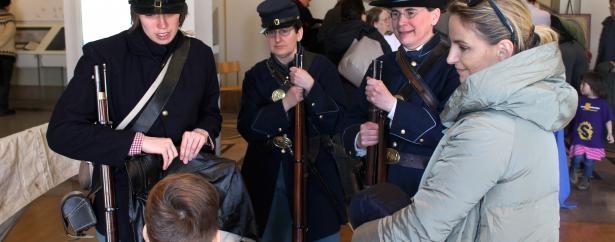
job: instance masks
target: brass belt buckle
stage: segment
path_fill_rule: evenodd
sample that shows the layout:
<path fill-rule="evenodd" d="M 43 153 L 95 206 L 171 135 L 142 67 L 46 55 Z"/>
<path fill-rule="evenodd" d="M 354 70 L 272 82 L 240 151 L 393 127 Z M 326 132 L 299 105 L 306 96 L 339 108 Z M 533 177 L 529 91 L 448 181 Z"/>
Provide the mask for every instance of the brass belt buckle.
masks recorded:
<path fill-rule="evenodd" d="M 292 146 L 292 141 L 285 135 L 283 136 L 276 136 L 273 138 L 273 142 L 274 146 L 282 150 L 282 154 L 283 152 L 284 154 L 286 149 L 290 149 Z"/>
<path fill-rule="evenodd" d="M 393 165 L 399 163 L 401 158 L 399 152 L 396 150 L 392 148 L 387 148 L 386 151 L 386 156 L 387 164 L 389 165 Z"/>

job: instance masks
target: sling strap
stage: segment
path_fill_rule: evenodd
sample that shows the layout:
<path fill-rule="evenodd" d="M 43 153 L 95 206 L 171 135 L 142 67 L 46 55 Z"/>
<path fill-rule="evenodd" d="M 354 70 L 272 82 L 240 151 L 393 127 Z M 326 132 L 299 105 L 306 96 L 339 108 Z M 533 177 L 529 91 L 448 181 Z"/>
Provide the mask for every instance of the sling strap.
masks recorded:
<path fill-rule="evenodd" d="M 433 112 L 437 112 L 437 108 L 439 107 L 439 102 L 429 87 L 424 81 L 421 74 L 425 75 L 430 67 L 448 51 L 448 45 L 441 41 L 432 51 L 431 55 L 422 63 L 418 71 L 410 65 L 410 62 L 405 54 L 405 51 L 401 45 L 396 54 L 396 60 L 405 77 L 408 79 L 410 85 L 404 85 L 397 93 L 408 100 L 415 90 L 421 98 Z"/>

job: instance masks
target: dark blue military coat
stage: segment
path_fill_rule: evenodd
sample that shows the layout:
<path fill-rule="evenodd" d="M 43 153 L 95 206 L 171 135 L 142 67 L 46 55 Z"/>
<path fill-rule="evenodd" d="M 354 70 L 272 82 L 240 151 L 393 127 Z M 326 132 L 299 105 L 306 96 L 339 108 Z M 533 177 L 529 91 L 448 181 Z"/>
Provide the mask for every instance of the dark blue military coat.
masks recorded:
<path fill-rule="evenodd" d="M 407 101 L 398 100 L 393 119 L 389 131 L 388 147 L 392 147 L 402 153 L 407 153 L 424 156 L 430 156 L 443 134 L 443 127 L 439 118 L 439 114 L 449 97 L 459 84 L 459 78 L 454 66 L 446 64 L 447 52 L 437 59 L 434 63 L 422 76 L 426 84 L 432 91 L 439 102 L 438 113 L 434 113 L 422 100 L 415 91 Z M 355 138 L 359 131 L 359 125 L 367 121 L 369 103 L 365 97 L 366 80 L 364 80 L 359 90 L 354 98 L 346 119 L 344 123 L 345 128 L 342 133 L 344 145 L 350 155 L 355 155 Z M 382 80 L 392 94 L 396 95 L 403 86 L 411 84 L 403 74 L 396 61 L 396 52 L 386 54 L 379 58 L 383 63 Z M 425 62 L 442 38 L 437 32 L 434 37 L 424 45 L 421 50 L 408 55 L 409 59 L 417 62 L 417 70 Z M 371 66 L 367 73 L 371 76 Z"/>
<path fill-rule="evenodd" d="M 199 128 L 207 130 L 212 137 L 218 136 L 222 120 L 218 106 L 219 90 L 212 49 L 199 40 L 186 37 L 179 33 L 172 43 L 166 46 L 157 45 L 144 35 L 141 27 L 132 32 L 125 31 L 105 39 L 86 44 L 83 48 L 83 55 L 76 66 L 74 76 L 56 105 L 50 121 L 47 136 L 50 147 L 58 153 L 77 160 L 87 160 L 99 164 L 106 164 L 115 167 L 123 167 L 135 135 L 130 129 L 132 123 L 124 131 L 116 131 L 110 128 L 94 124 L 97 120 L 97 106 L 94 82 L 91 78 L 94 64 L 106 63 L 108 75 L 109 118 L 117 125 L 131 110 L 144 94 L 161 70 L 165 57 L 173 51 L 180 41 L 191 41 L 190 51 L 175 90 L 164 108 L 169 115 L 159 117 L 146 135 L 157 137 L 170 137 L 176 145 L 180 144 L 183 132 Z M 125 169 L 114 169 L 116 200 L 118 208 L 118 220 L 119 238 L 123 241 L 132 241 L 127 212 L 128 206 L 128 187 Z M 96 206 L 98 214 L 98 231 L 105 233 L 104 223 L 102 193 L 96 195 Z"/>
<path fill-rule="evenodd" d="M 271 207 L 276 180 L 281 163 L 284 172 L 285 184 L 290 194 L 293 190 L 292 185 L 294 157 L 288 152 L 283 152 L 271 144 L 271 139 L 276 136 L 285 134 L 294 141 L 295 108 L 291 108 L 287 113 L 284 109 L 281 100 L 274 102 L 271 97 L 272 92 L 279 88 L 279 83 L 272 75 L 265 60 L 258 63 L 247 72 L 243 84 L 243 91 L 238 119 L 238 129 L 241 134 L 248 142 L 248 146 L 242 169 L 244 179 L 252 200 L 260 235 L 264 232 Z M 306 129 L 309 137 L 328 136 L 335 134 L 343 117 L 345 108 L 343 90 L 335 66 L 323 56 L 317 55 L 307 70 L 316 82 L 304 101 L 306 114 Z M 336 199 L 339 204 L 343 204 L 343 194 L 336 165 L 329 147 L 321 143 L 315 161 L 316 167 L 331 191 L 334 197 L 330 197 L 324 190 L 322 185 L 313 174 L 309 174 L 307 186 L 307 215 L 309 231 L 307 236 L 308 242 L 339 231 L 339 226 L 345 222 L 347 218 L 338 216 L 343 214 L 342 207 L 335 206 L 331 199 Z M 291 199 L 288 206 L 292 208 Z M 288 194 L 289 199 L 293 197 Z"/>

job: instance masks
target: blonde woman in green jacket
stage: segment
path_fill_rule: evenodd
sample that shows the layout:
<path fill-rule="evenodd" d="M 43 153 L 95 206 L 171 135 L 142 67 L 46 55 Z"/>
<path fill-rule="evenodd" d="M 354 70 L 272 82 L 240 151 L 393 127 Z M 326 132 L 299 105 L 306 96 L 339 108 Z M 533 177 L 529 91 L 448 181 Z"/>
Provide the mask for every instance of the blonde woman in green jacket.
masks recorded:
<path fill-rule="evenodd" d="M 531 16 L 523 0 L 501 0 L 469 1 L 455 0 L 450 6 L 449 32 L 452 44 L 447 61 L 456 66 L 462 83 L 449 99 L 440 117 L 447 128 L 427 167 L 418 191 L 411 204 L 390 216 L 364 224 L 355 230 L 352 241 L 559 241 L 559 207 L 558 198 L 559 182 L 557 149 L 553 132 L 565 126 L 573 117 L 577 103 L 577 95 L 574 89 L 565 82 L 564 69 L 554 31 L 532 24 Z"/>

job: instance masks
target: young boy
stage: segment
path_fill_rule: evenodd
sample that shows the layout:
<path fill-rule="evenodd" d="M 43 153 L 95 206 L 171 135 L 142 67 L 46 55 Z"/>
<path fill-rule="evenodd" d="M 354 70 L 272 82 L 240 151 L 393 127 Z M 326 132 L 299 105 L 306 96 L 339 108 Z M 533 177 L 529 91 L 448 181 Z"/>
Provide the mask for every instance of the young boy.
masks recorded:
<path fill-rule="evenodd" d="M 144 238 L 146 242 L 186 242 L 199 241 L 226 242 L 253 241 L 234 234 L 218 230 L 218 217 L 219 199 L 218 194 L 214 186 L 201 176 L 189 173 L 178 173 L 169 175 L 155 185 L 150 192 L 148 198 L 145 211 L 145 225 L 143 229 Z"/>

